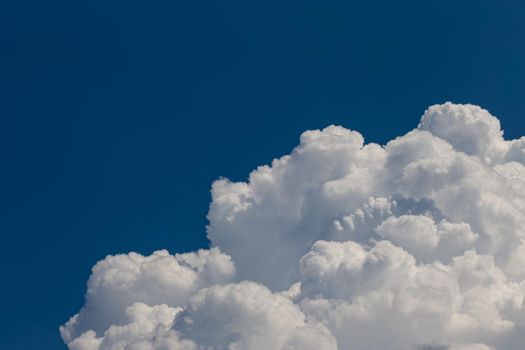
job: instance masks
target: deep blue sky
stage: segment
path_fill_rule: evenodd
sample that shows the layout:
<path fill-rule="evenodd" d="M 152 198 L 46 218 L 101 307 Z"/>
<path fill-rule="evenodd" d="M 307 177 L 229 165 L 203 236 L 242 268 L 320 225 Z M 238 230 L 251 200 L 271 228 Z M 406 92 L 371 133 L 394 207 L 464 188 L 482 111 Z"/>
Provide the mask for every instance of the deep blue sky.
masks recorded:
<path fill-rule="evenodd" d="M 86 282 L 92 265 L 107 254 L 137 251 L 146 254 L 164 247 L 175 253 L 206 246 L 205 227 L 211 181 L 221 176 L 243 181 L 251 169 L 291 150 L 303 130 L 337 124 L 361 131 L 367 140 L 382 143 L 415 127 L 427 105 L 448 101 L 478 103 L 500 117 L 507 136 L 516 137 L 525 133 L 525 3 L 521 1 L 281 1 L 21 1 L 4 1 L 0 6 L 0 109 L 1 123 L 0 240 L 1 286 L 0 349 L 63 349 L 57 328 L 82 306 Z"/>

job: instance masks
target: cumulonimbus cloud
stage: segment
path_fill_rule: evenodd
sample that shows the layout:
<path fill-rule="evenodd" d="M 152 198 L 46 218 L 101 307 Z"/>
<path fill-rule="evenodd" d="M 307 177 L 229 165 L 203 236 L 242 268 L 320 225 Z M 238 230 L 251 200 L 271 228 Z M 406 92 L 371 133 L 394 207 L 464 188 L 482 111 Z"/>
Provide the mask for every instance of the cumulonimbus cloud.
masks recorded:
<path fill-rule="evenodd" d="M 213 183 L 207 230 L 211 249 L 174 256 L 163 250 L 146 257 L 135 253 L 110 256 L 96 264 L 88 282 L 85 306 L 59 330 L 70 350 L 266 350 L 270 349 L 371 350 L 378 349 L 413 350 L 519 350 L 525 343 L 525 138 L 505 141 L 499 120 L 478 106 L 447 103 L 428 108 L 416 129 L 383 145 L 365 143 L 360 133 L 336 126 L 305 132 L 293 152 L 253 171 L 246 183 L 220 179 Z"/>

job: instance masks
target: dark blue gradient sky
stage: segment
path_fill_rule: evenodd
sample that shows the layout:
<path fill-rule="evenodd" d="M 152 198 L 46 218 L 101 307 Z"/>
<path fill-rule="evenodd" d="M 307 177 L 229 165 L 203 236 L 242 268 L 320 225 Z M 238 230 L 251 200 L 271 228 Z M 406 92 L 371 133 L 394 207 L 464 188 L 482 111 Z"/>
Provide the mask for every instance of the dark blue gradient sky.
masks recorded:
<path fill-rule="evenodd" d="M 175 253 L 206 246 L 205 227 L 211 181 L 221 176 L 242 181 L 254 167 L 292 150 L 302 130 L 340 124 L 363 133 L 366 140 L 383 143 L 415 127 L 426 106 L 448 100 L 482 105 L 500 118 L 507 137 L 517 137 L 525 133 L 525 3 L 521 1 L 261 1 L 42 1 L 20 0 L 0 3 L 0 107 L 1 125 L 0 240 L 1 288 L 0 349 L 62 349 L 57 327 L 80 308 L 91 266 L 105 255 L 135 251 L 147 254 L 164 247 Z"/>

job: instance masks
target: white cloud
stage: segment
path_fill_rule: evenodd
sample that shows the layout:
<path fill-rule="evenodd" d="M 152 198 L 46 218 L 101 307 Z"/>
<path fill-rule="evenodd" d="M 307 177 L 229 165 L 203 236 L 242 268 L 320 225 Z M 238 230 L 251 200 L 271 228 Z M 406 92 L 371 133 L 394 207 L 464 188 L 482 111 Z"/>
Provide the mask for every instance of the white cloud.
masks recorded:
<path fill-rule="evenodd" d="M 522 306 L 523 293 L 518 284 L 508 280 L 503 272 L 495 266 L 492 256 L 483 256 L 469 250 L 448 265 L 437 262 L 429 264 L 418 264 L 412 255 L 388 241 L 380 241 L 368 250 L 353 242 L 334 242 L 320 241 L 315 243 L 311 251 L 301 259 L 301 275 L 302 307 L 308 316 L 325 323 L 335 336 L 341 348 L 374 349 L 386 348 L 395 349 L 406 349 L 418 344 L 442 342 L 451 343 L 458 341 L 467 342 L 478 341 L 482 338 L 506 337 L 515 328 L 517 320 L 512 314 L 523 313 Z M 378 333 L 383 336 L 373 336 Z"/>
<path fill-rule="evenodd" d="M 283 349 L 363 350 L 378 349 L 461 350 L 522 349 L 525 339 L 525 139 L 505 141 L 498 119 L 477 106 L 446 104 L 429 107 L 422 118 L 418 128 L 383 145 L 367 144 L 359 133 L 335 126 L 303 133 L 299 146 L 292 153 L 254 170 L 246 183 L 220 179 L 213 184 L 207 232 L 214 249 L 172 256 L 163 250 L 148 257 L 133 253 L 109 257 L 94 266 L 83 309 L 61 328 L 62 337 L 72 350 Z"/>
<path fill-rule="evenodd" d="M 273 293 L 265 286 L 252 282 L 240 282 L 242 283 L 215 286 L 201 290 L 191 296 L 188 302 L 187 309 L 180 317 L 180 322 L 177 326 L 185 335 L 207 349 L 303 349 L 305 344 L 310 344 L 305 348 L 318 349 L 336 349 L 335 341 L 329 331 L 320 324 L 311 324 L 306 322 L 305 316 L 298 306 L 285 296 Z"/>
<path fill-rule="evenodd" d="M 167 304 L 173 307 L 185 306 L 188 296 L 193 292 L 201 288 L 215 284 L 226 283 L 232 280 L 235 269 L 230 257 L 224 254 L 217 248 L 209 250 L 200 250 L 194 253 L 170 255 L 167 251 L 158 251 L 147 257 L 134 253 L 109 256 L 95 265 L 92 270 L 92 274 L 88 282 L 85 306 L 60 329 L 63 338 L 67 343 L 88 330 L 92 330 L 98 333 L 102 333 L 112 325 L 119 324 L 127 319 L 126 312 L 127 308 L 138 301 L 150 305 Z"/>

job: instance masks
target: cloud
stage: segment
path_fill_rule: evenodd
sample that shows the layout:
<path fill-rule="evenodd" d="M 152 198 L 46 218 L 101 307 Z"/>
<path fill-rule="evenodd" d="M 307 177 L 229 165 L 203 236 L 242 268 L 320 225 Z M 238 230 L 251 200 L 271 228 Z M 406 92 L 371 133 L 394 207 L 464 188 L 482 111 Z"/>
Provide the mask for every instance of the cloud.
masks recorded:
<path fill-rule="evenodd" d="M 186 311 L 182 313 L 178 327 L 184 334 L 205 348 L 260 349 L 325 349 L 330 350 L 337 349 L 335 340 L 322 324 L 311 324 L 307 322 L 305 316 L 298 306 L 285 296 L 273 293 L 265 286 L 252 282 L 239 282 L 241 283 L 209 287 L 192 295 L 189 299 Z"/>
<path fill-rule="evenodd" d="M 95 265 L 89 279 L 85 306 L 60 329 L 63 339 L 68 343 L 86 331 L 94 331 L 98 334 L 102 333 L 112 325 L 118 325 L 128 320 L 128 308 L 138 302 L 153 306 L 162 304 L 166 304 L 172 307 L 184 307 L 189 296 L 193 292 L 210 285 L 230 282 L 234 275 L 235 269 L 230 257 L 224 254 L 217 247 L 210 250 L 200 250 L 194 253 L 170 255 L 167 251 L 158 251 L 147 257 L 134 253 L 109 256 Z"/>
<path fill-rule="evenodd" d="M 213 183 L 207 230 L 212 248 L 174 256 L 163 250 L 148 257 L 133 253 L 108 257 L 95 266 L 88 282 L 85 306 L 61 328 L 62 337 L 70 349 L 81 350 L 283 349 L 363 350 L 380 349 L 519 350 L 525 342 L 525 139 L 505 140 L 498 119 L 479 106 L 446 104 L 429 107 L 416 129 L 383 145 L 366 143 L 360 133 L 336 126 L 305 132 L 293 152 L 253 171 L 245 183 L 221 179 Z"/>

